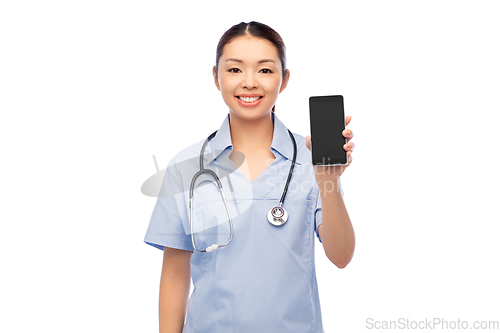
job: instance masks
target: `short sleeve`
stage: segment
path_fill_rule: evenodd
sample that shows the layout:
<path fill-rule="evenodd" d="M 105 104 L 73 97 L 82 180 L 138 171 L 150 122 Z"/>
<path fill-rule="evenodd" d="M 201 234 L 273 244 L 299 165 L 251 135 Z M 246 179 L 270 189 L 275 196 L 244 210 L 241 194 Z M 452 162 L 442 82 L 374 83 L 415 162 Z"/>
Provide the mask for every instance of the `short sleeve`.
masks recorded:
<path fill-rule="evenodd" d="M 183 220 L 181 212 L 185 212 L 186 206 L 184 198 L 184 191 L 180 177 L 175 171 L 174 166 L 169 166 L 166 170 L 165 174 L 156 203 L 149 224 L 144 240 L 146 244 L 150 245 L 162 250 L 164 246 L 193 252 L 193 248 L 190 233 L 185 231 L 186 229 L 185 224 L 189 222 Z"/>
<path fill-rule="evenodd" d="M 319 188 L 317 188 L 317 199 L 314 216 L 315 230 L 316 235 L 321 243 L 322 243 L 318 230 L 319 225 L 321 225 L 322 221 L 322 210 L 321 199 L 319 191 Z M 340 178 L 339 179 L 338 183 L 340 191 L 342 197 L 344 197 L 344 193 L 342 189 Z"/>

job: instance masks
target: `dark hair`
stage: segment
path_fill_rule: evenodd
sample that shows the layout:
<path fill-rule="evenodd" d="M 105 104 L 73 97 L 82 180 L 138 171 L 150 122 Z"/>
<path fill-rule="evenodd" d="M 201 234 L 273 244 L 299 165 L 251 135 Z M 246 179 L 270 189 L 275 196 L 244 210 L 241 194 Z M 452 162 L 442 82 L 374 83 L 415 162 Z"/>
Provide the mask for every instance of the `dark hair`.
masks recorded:
<path fill-rule="evenodd" d="M 250 36 L 265 39 L 272 43 L 276 49 L 282 66 L 282 75 L 284 79 L 286 75 L 286 47 L 280 35 L 272 28 L 262 23 L 254 21 L 248 23 L 242 22 L 233 26 L 224 33 L 222 37 L 221 37 L 217 46 L 215 70 L 216 76 L 218 76 L 218 63 L 226 44 L 230 42 L 234 39 L 241 36 Z M 274 105 L 273 110 L 274 112 Z"/>

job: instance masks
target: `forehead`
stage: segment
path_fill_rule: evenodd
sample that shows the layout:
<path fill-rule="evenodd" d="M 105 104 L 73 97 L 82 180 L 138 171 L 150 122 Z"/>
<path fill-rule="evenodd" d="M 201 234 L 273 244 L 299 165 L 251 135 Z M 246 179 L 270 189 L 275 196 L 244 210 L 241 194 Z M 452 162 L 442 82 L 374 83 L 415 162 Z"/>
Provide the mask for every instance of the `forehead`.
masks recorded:
<path fill-rule="evenodd" d="M 278 52 L 272 43 L 265 39 L 245 36 L 246 37 L 239 37 L 234 39 L 225 45 L 223 52 L 221 56 L 221 61 L 224 63 L 227 58 L 235 58 L 240 59 L 244 62 L 256 62 L 262 59 L 273 59 L 278 65 L 279 59 Z"/>

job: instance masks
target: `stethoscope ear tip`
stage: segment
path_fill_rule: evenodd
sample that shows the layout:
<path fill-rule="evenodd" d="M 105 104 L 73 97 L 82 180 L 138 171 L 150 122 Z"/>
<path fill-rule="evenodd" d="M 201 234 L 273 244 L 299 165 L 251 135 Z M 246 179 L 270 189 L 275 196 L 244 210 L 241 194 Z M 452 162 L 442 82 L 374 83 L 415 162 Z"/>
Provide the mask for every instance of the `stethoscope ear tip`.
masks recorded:
<path fill-rule="evenodd" d="M 206 252 L 211 252 L 218 249 L 218 245 L 216 244 L 214 244 L 212 245 L 208 247 L 207 246 Z"/>

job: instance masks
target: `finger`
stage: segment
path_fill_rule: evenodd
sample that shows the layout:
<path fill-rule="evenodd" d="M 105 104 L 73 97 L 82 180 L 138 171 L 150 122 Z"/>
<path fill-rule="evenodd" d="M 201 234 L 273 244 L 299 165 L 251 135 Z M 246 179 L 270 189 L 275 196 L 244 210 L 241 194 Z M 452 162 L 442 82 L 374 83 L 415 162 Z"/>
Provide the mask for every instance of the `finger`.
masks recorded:
<path fill-rule="evenodd" d="M 342 133 L 344 137 L 347 138 L 347 142 L 348 142 L 352 139 L 353 135 L 353 134 L 352 130 L 346 129 Z"/>
<path fill-rule="evenodd" d="M 344 149 L 347 151 L 351 151 L 353 150 L 355 146 L 353 142 L 349 142 L 351 143 L 348 143 L 344 145 Z"/>
<path fill-rule="evenodd" d="M 310 145 L 311 138 L 310 136 L 306 136 L 306 140 L 305 144 L 308 149 L 311 150 Z"/>
<path fill-rule="evenodd" d="M 352 118 L 351 116 L 347 116 L 345 120 L 346 127 L 348 124 L 349 124 Z"/>

